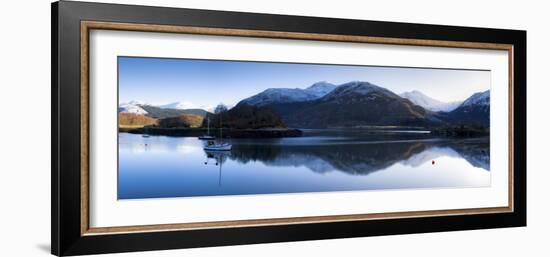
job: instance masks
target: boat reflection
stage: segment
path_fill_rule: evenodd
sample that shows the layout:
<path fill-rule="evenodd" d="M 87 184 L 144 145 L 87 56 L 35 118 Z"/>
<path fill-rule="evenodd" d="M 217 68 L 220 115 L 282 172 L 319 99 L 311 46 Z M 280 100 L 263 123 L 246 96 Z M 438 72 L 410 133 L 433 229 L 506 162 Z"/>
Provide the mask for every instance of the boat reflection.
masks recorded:
<path fill-rule="evenodd" d="M 211 151 L 205 150 L 206 158 L 206 162 L 205 160 L 204 165 L 212 165 L 212 164 L 219 167 L 218 171 L 218 186 L 221 186 L 222 172 L 222 168 L 223 164 L 228 158 L 230 154 L 230 152 L 226 151 Z"/>

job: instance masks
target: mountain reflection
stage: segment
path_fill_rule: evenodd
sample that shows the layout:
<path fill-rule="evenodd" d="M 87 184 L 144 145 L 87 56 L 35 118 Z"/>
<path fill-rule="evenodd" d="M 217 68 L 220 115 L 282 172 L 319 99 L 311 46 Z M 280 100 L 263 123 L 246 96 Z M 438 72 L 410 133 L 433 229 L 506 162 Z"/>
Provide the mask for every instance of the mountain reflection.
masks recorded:
<path fill-rule="evenodd" d="M 391 135 L 339 133 L 315 133 L 303 137 L 270 139 L 228 139 L 232 145 L 231 151 L 205 151 L 203 147 L 204 142 L 196 138 L 155 136 L 147 137 L 123 133 L 119 134 L 119 152 L 118 199 L 134 199 L 149 198 L 286 193 L 428 188 L 485 187 L 491 185 L 490 161 L 489 139 L 465 139 L 435 138 L 423 135 Z"/>
<path fill-rule="evenodd" d="M 490 159 L 489 144 L 487 139 L 468 140 L 424 141 L 413 141 L 377 142 L 349 144 L 310 144 L 306 145 L 278 144 L 269 143 L 263 144 L 235 144 L 231 152 L 226 154 L 228 158 L 243 164 L 251 162 L 260 162 L 267 166 L 284 167 L 306 167 L 315 173 L 324 173 L 336 170 L 354 175 L 366 175 L 370 173 L 385 169 L 397 163 L 409 166 L 416 167 L 440 157 L 445 156 L 464 159 L 472 165 L 490 171 Z"/>
<path fill-rule="evenodd" d="M 482 168 L 488 171 L 490 170 L 490 156 L 489 143 L 488 141 L 484 143 L 474 143 L 466 144 L 468 143 L 457 144 L 453 144 L 449 146 L 459 154 L 473 166 L 475 167 Z"/>

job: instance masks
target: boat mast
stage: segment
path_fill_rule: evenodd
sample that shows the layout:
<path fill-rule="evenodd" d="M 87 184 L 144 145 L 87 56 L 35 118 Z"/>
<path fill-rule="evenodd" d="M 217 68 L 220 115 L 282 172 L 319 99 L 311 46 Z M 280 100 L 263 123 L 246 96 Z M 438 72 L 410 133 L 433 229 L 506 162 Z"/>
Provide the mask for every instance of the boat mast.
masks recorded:
<path fill-rule="evenodd" d="M 222 168 L 222 164 L 223 162 L 222 157 L 220 154 L 219 162 L 220 166 L 219 164 L 219 173 L 218 186 L 221 186 L 221 182 Z"/>
<path fill-rule="evenodd" d="M 220 112 L 220 140 L 224 141 L 223 140 L 222 133 L 223 128 L 222 127 L 222 112 Z"/>
<path fill-rule="evenodd" d="M 208 116 L 207 117 L 207 135 L 209 136 L 210 135 L 209 124 L 210 124 L 210 120 Z"/>

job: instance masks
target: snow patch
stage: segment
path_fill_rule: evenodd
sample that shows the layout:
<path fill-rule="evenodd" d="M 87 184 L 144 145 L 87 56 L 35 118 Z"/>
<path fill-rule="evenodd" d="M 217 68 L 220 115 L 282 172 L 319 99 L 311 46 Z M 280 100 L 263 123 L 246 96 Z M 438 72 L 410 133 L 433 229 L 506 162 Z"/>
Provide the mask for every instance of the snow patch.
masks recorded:
<path fill-rule="evenodd" d="M 123 103 L 119 104 L 119 106 L 118 111 L 122 113 L 130 113 L 144 115 L 148 114 L 148 112 L 144 110 L 141 106 L 141 105 L 145 105 L 145 103 L 138 101 L 129 101 L 131 102 Z"/>
<path fill-rule="evenodd" d="M 274 103 L 285 103 L 298 102 L 309 101 L 317 99 L 327 94 L 336 88 L 336 86 L 326 82 L 318 82 L 309 87 L 305 89 L 295 88 L 271 88 L 267 89 L 260 93 L 248 98 L 244 99 L 242 102 L 250 105 L 261 106 Z"/>

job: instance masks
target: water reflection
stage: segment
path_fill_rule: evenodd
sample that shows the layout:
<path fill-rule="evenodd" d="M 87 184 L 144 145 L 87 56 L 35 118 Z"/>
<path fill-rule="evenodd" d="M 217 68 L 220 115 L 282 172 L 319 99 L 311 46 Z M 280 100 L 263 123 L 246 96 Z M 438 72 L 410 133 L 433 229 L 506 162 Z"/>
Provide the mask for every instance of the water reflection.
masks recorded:
<path fill-rule="evenodd" d="M 119 184 L 118 191 L 119 199 L 250 194 L 339 191 L 356 190 L 458 187 L 478 187 L 490 185 L 490 155 L 488 138 L 455 140 L 432 138 L 423 135 L 419 136 L 351 134 L 351 136 L 340 132 L 328 134 L 309 133 L 307 137 L 276 139 L 231 139 L 233 147 L 230 151 L 219 152 L 203 150 L 201 141 L 194 138 L 181 138 L 154 136 L 147 138 L 123 133 L 119 135 Z"/>
<path fill-rule="evenodd" d="M 398 162 L 414 167 L 418 167 L 424 163 L 435 159 L 441 156 L 461 157 L 468 161 L 472 166 L 489 170 L 489 145 L 487 139 L 472 139 L 468 140 L 433 140 L 402 142 L 370 142 L 347 144 L 297 145 L 272 144 L 268 143 L 244 144 L 234 145 L 229 158 L 243 164 L 259 161 L 269 166 L 290 167 L 304 166 L 314 172 L 321 173 L 337 170 L 354 175 L 365 175 L 375 171 L 384 169 Z"/>

